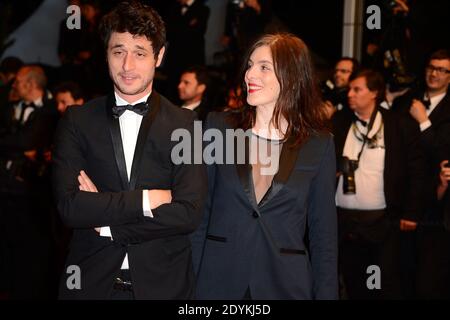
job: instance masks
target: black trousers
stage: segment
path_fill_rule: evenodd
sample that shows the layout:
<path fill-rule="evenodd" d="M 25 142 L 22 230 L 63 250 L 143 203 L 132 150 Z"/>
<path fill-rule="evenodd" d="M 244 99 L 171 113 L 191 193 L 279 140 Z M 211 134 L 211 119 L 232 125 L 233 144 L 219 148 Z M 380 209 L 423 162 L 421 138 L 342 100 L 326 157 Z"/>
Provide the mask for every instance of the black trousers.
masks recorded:
<path fill-rule="evenodd" d="M 421 299 L 450 299 L 450 232 L 442 228 L 437 227 L 433 228 L 424 228 L 417 231 L 417 259 L 416 282 L 416 298 Z"/>
<path fill-rule="evenodd" d="M 393 225 L 383 210 L 379 211 L 371 211 L 347 210 L 338 208 L 339 234 L 339 266 L 344 288 L 341 287 L 342 299 L 399 299 L 403 298 L 401 286 L 399 252 L 400 245 L 398 228 Z M 373 265 L 379 267 L 381 288 L 370 289 L 367 284 L 368 280 L 375 273 L 367 268 Z"/>

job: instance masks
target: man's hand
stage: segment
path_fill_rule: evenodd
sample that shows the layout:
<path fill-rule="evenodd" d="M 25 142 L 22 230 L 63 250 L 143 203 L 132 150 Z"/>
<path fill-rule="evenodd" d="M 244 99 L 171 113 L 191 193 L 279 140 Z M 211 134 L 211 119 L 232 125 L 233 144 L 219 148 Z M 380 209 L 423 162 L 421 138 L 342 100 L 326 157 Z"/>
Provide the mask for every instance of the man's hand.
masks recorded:
<path fill-rule="evenodd" d="M 427 116 L 425 105 L 424 107 L 423 103 L 418 100 L 414 99 L 412 104 L 410 108 L 410 113 L 413 118 L 420 124 L 428 120 L 428 114 Z"/>
<path fill-rule="evenodd" d="M 388 86 L 386 90 L 386 99 L 389 104 L 392 104 L 395 99 L 400 96 L 401 96 L 406 93 L 409 89 L 410 88 L 406 88 L 398 91 L 391 92 L 389 86 Z"/>
<path fill-rule="evenodd" d="M 403 219 L 401 219 L 400 222 L 400 230 L 403 231 L 412 231 L 416 230 L 417 226 L 417 222 L 409 220 Z"/>
<path fill-rule="evenodd" d="M 150 208 L 151 210 L 155 209 L 161 205 L 171 203 L 172 199 L 171 190 L 165 190 L 156 189 L 152 190 L 148 190 L 148 194 L 150 203 Z"/>
<path fill-rule="evenodd" d="M 437 189 L 437 197 L 440 201 L 443 197 L 448 188 L 448 186 L 450 179 L 450 167 L 446 167 L 446 166 L 449 162 L 449 160 L 445 160 L 440 163 L 440 167 L 441 169 L 439 177 L 440 177 L 440 183 Z"/>
<path fill-rule="evenodd" d="M 37 157 L 37 150 L 33 149 L 35 150 L 29 150 L 24 152 L 25 157 L 26 157 L 30 160 L 32 161 L 36 161 Z"/>
<path fill-rule="evenodd" d="M 88 177 L 84 171 L 85 170 L 81 170 L 79 175 L 78 178 L 79 184 L 80 182 L 79 189 L 82 191 L 99 193 L 96 187 L 89 177 Z M 97 227 L 99 228 L 95 228 L 95 231 L 100 234 L 100 230 L 101 228 Z"/>
<path fill-rule="evenodd" d="M 89 177 L 88 177 L 84 171 L 85 170 L 81 170 L 79 175 L 78 178 L 79 184 L 80 182 L 79 189 L 82 191 L 91 192 L 95 192 L 97 193 L 98 191 L 96 187 Z"/>
<path fill-rule="evenodd" d="M 446 167 L 446 165 L 450 162 L 447 160 L 445 160 L 440 163 L 441 172 L 440 170 L 440 182 L 443 187 L 447 188 L 450 180 L 450 167 Z"/>

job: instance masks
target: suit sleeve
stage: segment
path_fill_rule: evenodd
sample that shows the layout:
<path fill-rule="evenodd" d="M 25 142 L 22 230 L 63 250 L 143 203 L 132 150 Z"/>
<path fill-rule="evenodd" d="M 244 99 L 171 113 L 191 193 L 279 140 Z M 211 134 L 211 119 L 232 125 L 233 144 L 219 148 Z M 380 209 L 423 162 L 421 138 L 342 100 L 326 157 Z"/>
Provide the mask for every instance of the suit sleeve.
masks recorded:
<path fill-rule="evenodd" d="M 403 206 L 402 218 L 407 220 L 418 221 L 421 219 L 424 208 L 424 197 L 425 193 L 424 186 L 426 186 L 426 171 L 425 154 L 419 145 L 419 139 L 409 139 L 404 136 L 403 141 L 406 155 L 405 164 L 407 167 L 407 178 L 406 189 L 407 187 L 406 195 Z"/>
<path fill-rule="evenodd" d="M 91 228 L 103 226 L 111 226 L 134 222 L 143 219 L 142 198 L 142 190 L 127 191 L 121 192 L 101 192 L 97 193 L 80 191 L 77 177 L 78 177 L 80 170 L 86 170 L 86 161 L 85 154 L 73 115 L 75 109 L 69 108 L 64 116 L 59 122 L 55 140 L 55 148 L 53 154 L 53 164 L 52 171 L 53 189 L 58 210 L 63 221 L 68 226 L 74 228 Z"/>
<path fill-rule="evenodd" d="M 123 244 L 137 244 L 155 239 L 176 235 L 192 233 L 197 228 L 200 223 L 203 213 L 206 196 L 207 183 L 205 166 L 203 164 L 181 163 L 183 164 L 173 166 L 172 200 L 171 204 L 164 204 L 152 210 L 153 218 L 146 217 L 140 222 L 111 227 L 112 238 L 117 242 Z M 193 137 L 193 126 L 194 124 L 193 119 L 187 127 Z"/>
<path fill-rule="evenodd" d="M 335 202 L 335 178 L 336 170 L 334 144 L 331 136 L 327 142 L 326 149 L 316 176 L 313 181 L 311 187 L 308 204 L 308 221 L 310 245 L 310 249 L 313 278 L 313 293 L 315 299 L 338 299 L 337 255 L 338 249 L 337 226 L 337 218 Z"/>
<path fill-rule="evenodd" d="M 427 152 L 433 152 L 435 151 L 437 147 L 436 141 L 436 132 L 435 127 L 432 122 L 430 127 L 420 133 L 420 139 L 421 145 L 425 150 Z"/>

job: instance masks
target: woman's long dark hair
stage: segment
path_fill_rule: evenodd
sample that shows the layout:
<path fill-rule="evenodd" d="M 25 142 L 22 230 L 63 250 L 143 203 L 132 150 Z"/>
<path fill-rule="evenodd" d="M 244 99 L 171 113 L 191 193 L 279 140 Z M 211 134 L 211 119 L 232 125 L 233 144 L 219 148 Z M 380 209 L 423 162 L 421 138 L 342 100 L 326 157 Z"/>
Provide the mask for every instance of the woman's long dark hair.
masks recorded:
<path fill-rule="evenodd" d="M 282 118 L 286 119 L 288 126 L 285 134 L 284 141 L 291 140 L 296 145 L 303 143 L 312 133 L 328 131 L 327 120 L 323 102 L 321 100 L 308 48 L 302 40 L 292 34 L 284 33 L 263 35 L 252 45 L 244 59 L 240 77 L 242 81 L 243 88 L 241 97 L 243 106 L 241 110 L 230 115 L 234 127 L 246 130 L 254 127 L 256 116 L 256 108 L 247 104 L 247 89 L 244 78 L 250 56 L 256 48 L 268 45 L 271 51 L 274 64 L 274 72 L 280 84 L 280 94 L 275 106 L 274 112 L 271 121 L 275 128 L 279 130 Z"/>

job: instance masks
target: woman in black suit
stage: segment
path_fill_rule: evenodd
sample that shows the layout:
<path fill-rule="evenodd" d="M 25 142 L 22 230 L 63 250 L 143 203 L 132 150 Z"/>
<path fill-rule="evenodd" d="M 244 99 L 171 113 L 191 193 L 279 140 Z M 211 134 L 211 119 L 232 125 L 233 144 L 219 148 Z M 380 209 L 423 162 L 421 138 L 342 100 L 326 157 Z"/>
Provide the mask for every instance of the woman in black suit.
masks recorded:
<path fill-rule="evenodd" d="M 326 129 L 325 114 L 318 94 L 307 46 L 298 38 L 289 34 L 262 35 L 249 50 L 243 70 L 243 109 L 238 112 L 224 113 L 213 113 L 208 117 L 204 139 L 215 135 L 214 143 L 206 146 L 204 154 L 207 164 L 212 162 L 208 155 L 217 161 L 208 166 L 208 183 L 209 191 L 207 207 L 203 222 L 197 231 L 192 235 L 194 267 L 197 273 L 197 287 L 196 296 L 200 299 L 337 299 L 337 228 L 334 198 L 335 186 L 335 160 L 333 139 Z M 218 145 L 219 140 L 228 141 L 223 149 Z M 231 133 L 235 138 L 229 139 Z"/>

